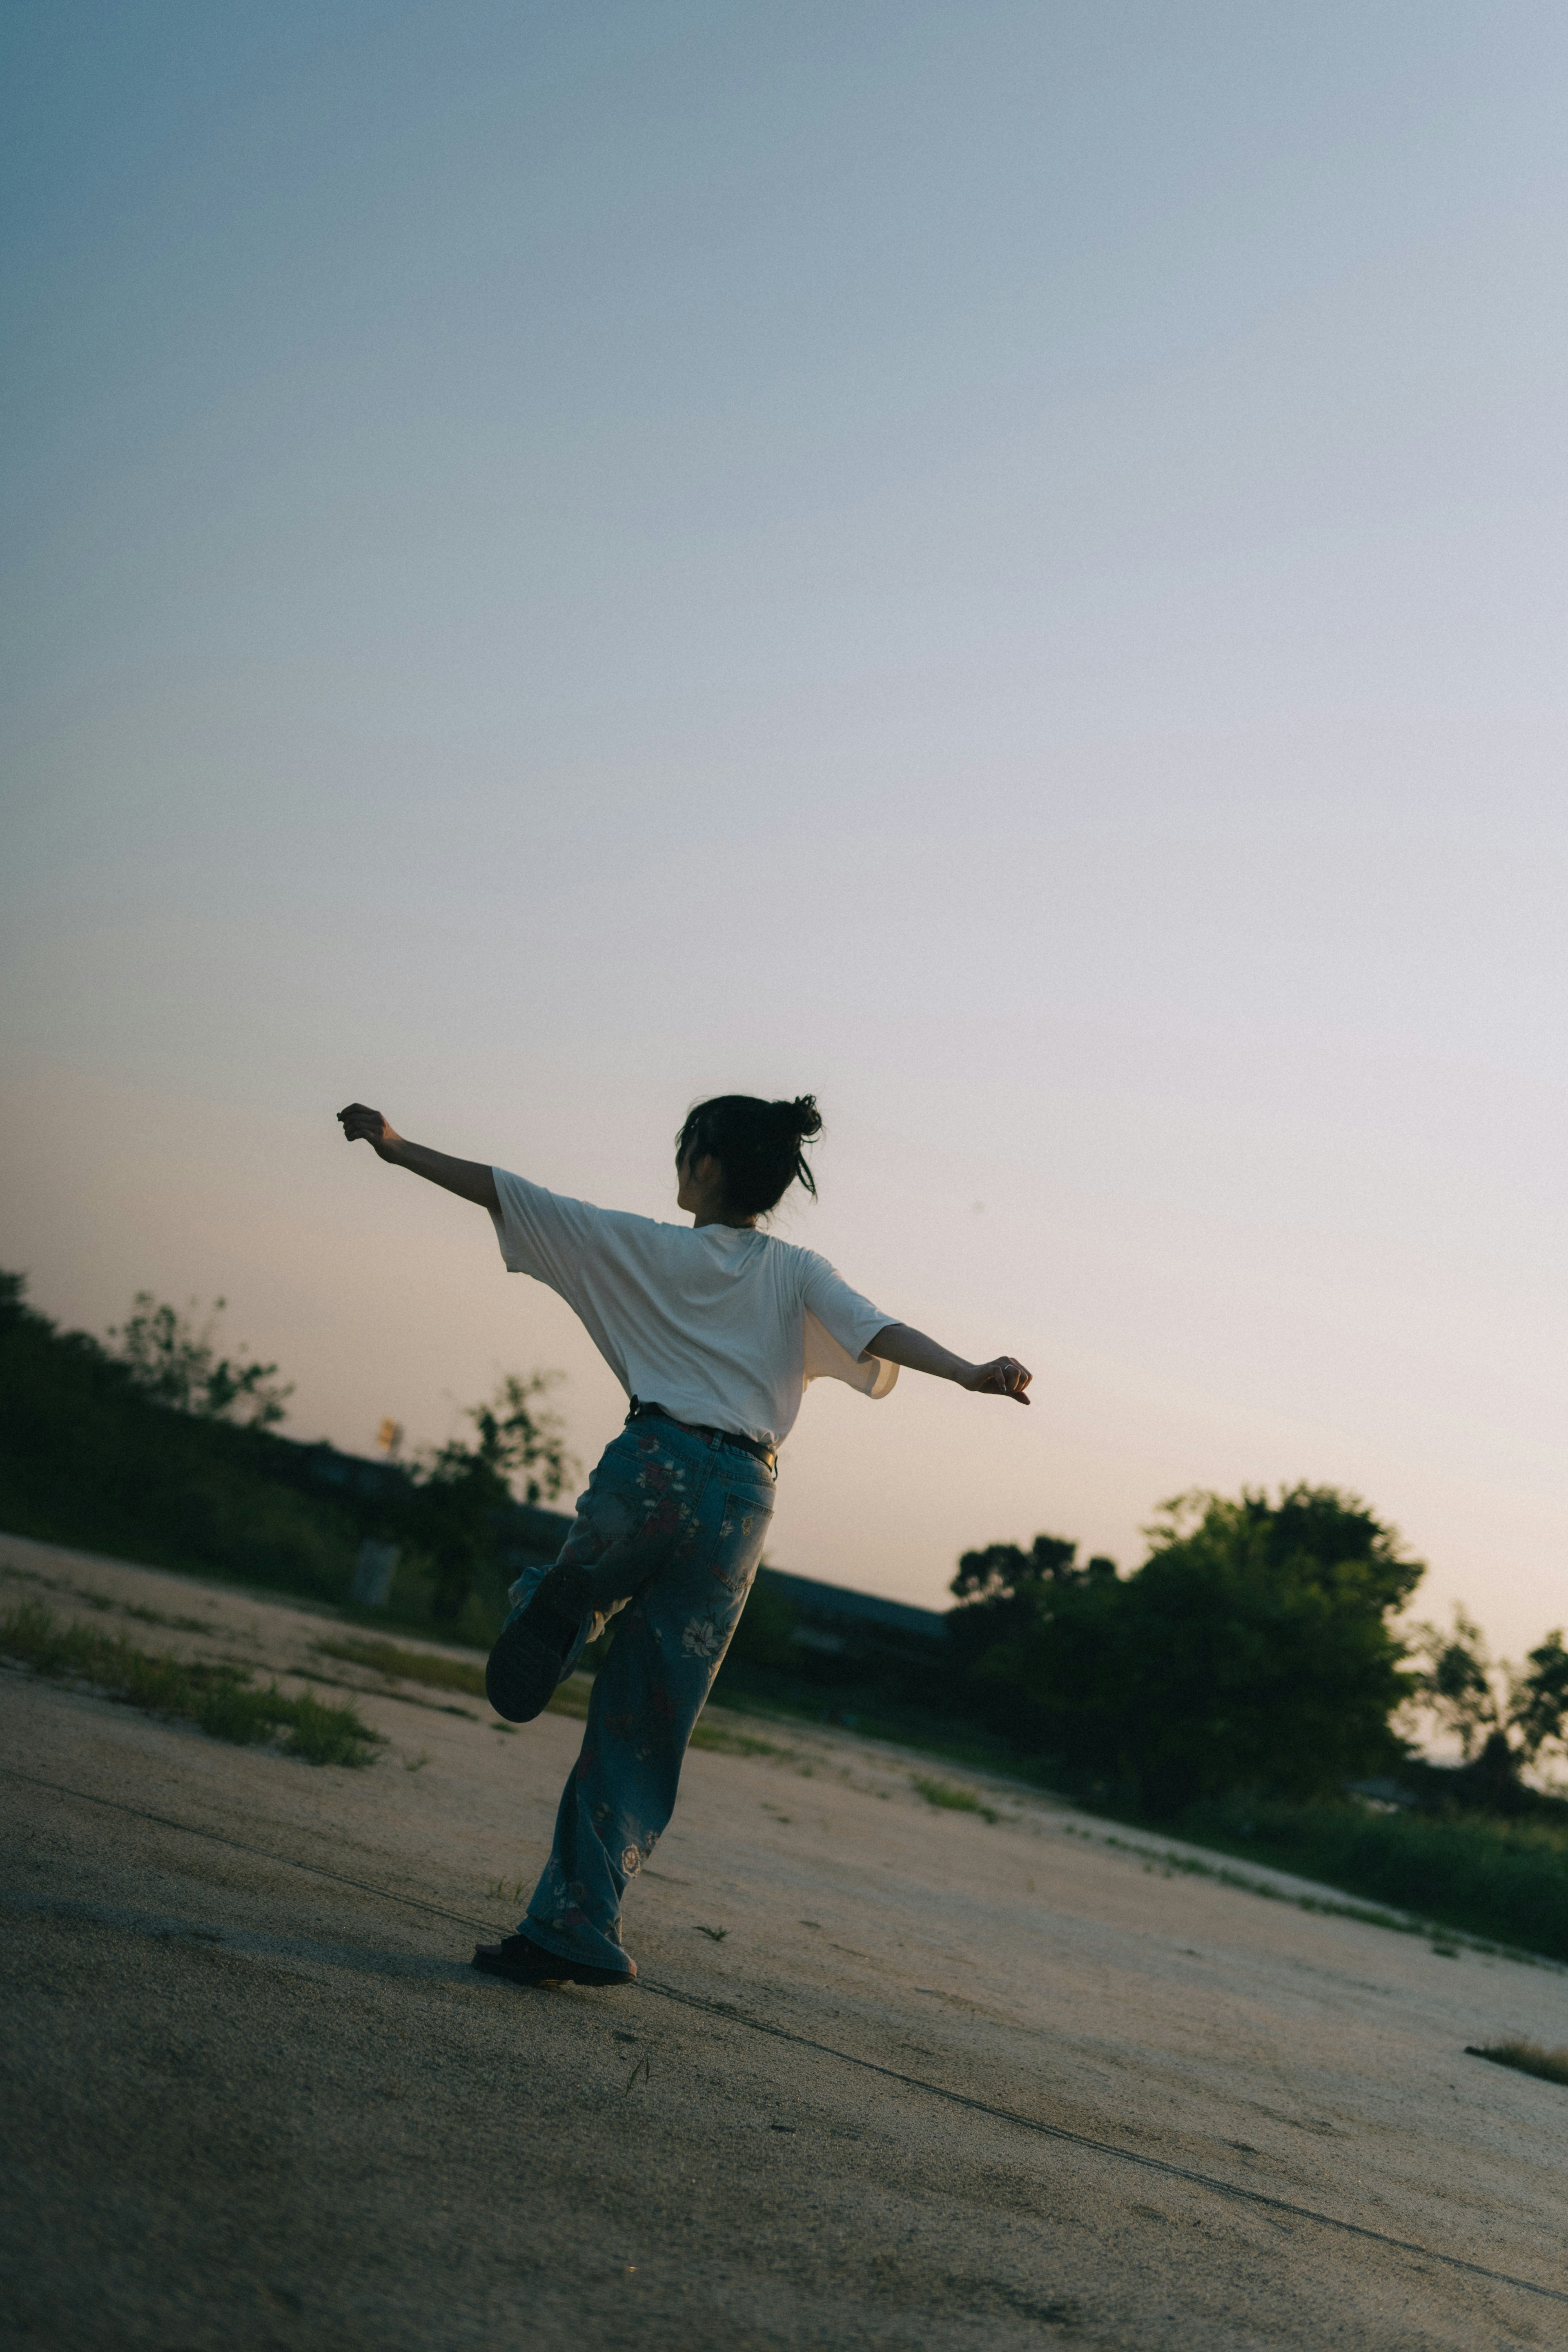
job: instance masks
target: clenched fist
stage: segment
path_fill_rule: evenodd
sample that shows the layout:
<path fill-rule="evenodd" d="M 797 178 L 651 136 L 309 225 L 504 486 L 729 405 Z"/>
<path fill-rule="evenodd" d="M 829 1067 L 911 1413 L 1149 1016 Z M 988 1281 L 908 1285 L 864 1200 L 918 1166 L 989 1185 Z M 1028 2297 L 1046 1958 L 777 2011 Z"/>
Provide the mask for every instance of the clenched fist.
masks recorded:
<path fill-rule="evenodd" d="M 1026 1405 L 1032 1402 L 1026 1392 L 1032 1377 L 1031 1372 L 1012 1357 L 1003 1357 L 974 1368 L 973 1376 L 963 1383 L 975 1393 L 1005 1395 Z"/>
<path fill-rule="evenodd" d="M 383 1159 L 389 1160 L 395 1156 L 395 1148 L 404 1140 L 379 1111 L 354 1102 L 336 1115 L 343 1128 L 345 1139 L 352 1141 L 363 1139 L 370 1142 Z"/>

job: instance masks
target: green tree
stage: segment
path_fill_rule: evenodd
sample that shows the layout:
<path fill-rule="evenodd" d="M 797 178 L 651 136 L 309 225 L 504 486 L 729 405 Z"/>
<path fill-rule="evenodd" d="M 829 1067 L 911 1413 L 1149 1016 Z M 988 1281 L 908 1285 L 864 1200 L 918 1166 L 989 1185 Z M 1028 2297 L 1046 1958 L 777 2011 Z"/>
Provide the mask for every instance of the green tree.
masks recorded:
<path fill-rule="evenodd" d="M 1116 1579 L 1116 1562 L 1099 1555 L 1079 1565 L 1075 1543 L 1058 1536 L 1037 1534 L 1027 1553 L 1015 1544 L 995 1543 L 963 1555 L 950 1589 L 963 1605 L 949 1613 L 946 1623 L 948 1650 L 961 1668 L 972 1667 L 988 1652 L 1016 1639 L 1050 1617 L 1054 1599 L 1066 1590 Z"/>
<path fill-rule="evenodd" d="M 1412 1707 L 1428 1714 L 1458 1742 L 1466 1769 L 1464 1794 L 1510 1811 L 1528 1769 L 1540 1763 L 1546 1749 L 1568 1750 L 1568 1654 L 1561 1629 L 1550 1632 L 1520 1667 L 1491 1658 L 1481 1631 L 1459 1606 L 1450 1633 L 1428 1622 L 1413 1628 L 1411 1648 L 1417 1665 L 1411 1682 Z"/>
<path fill-rule="evenodd" d="M 1276 1498 L 1248 1489 L 1236 1501 L 1201 1491 L 1173 1500 L 1149 1531 L 1151 1555 L 1134 1575 L 1041 1578 L 1030 1591 L 1028 1621 L 976 1659 L 970 1676 L 977 1696 L 988 1687 L 1026 1706 L 1037 1743 L 1079 1768 L 1135 1785 L 1146 1811 L 1169 1817 L 1196 1800 L 1250 1784 L 1301 1798 L 1324 1793 L 1398 1754 L 1389 1718 L 1409 1695 L 1401 1642 L 1390 1622 L 1425 1571 L 1402 1555 L 1397 1536 L 1353 1496 L 1299 1484 Z"/>
<path fill-rule="evenodd" d="M 226 1301 L 217 1297 L 201 1328 L 146 1290 L 135 1294 L 133 1311 L 123 1327 L 110 1328 L 109 1338 L 119 1345 L 107 1352 L 122 1366 L 133 1388 L 149 1402 L 197 1417 L 230 1421 L 264 1428 L 282 1421 L 294 1385 L 276 1382 L 277 1363 L 240 1363 L 217 1355 L 213 1336 Z M 197 1312 L 197 1301 L 190 1302 L 192 1316 Z"/>
<path fill-rule="evenodd" d="M 1521 1750 L 1529 1762 L 1536 1764 L 1548 1742 L 1561 1752 L 1568 1752 L 1568 1654 L 1561 1629 L 1554 1629 L 1527 1656 L 1525 1670 L 1516 1675 L 1510 1670 L 1510 1725 L 1517 1736 Z"/>
<path fill-rule="evenodd" d="M 503 1376 L 489 1402 L 465 1409 L 465 1416 L 478 1431 L 478 1444 L 471 1448 L 449 1445 L 436 1455 L 437 1465 L 450 1458 L 481 1461 L 515 1492 L 515 1483 L 522 1486 L 520 1499 L 532 1505 L 559 1496 L 578 1466 L 565 1446 L 564 1433 L 557 1414 L 537 1403 L 565 1376 L 551 1371 Z"/>
<path fill-rule="evenodd" d="M 431 1613 L 448 1623 L 459 1618 L 483 1565 L 494 1551 L 496 1532 L 508 1508 L 519 1499 L 532 1505 L 558 1496 L 575 1470 L 558 1416 L 539 1402 L 563 1376 L 552 1371 L 525 1376 L 507 1374 L 489 1401 L 464 1410 L 478 1436 L 473 1443 L 454 1439 L 430 1454 L 423 1470 L 417 1513 L 418 1528 L 436 1566 Z"/>
<path fill-rule="evenodd" d="M 282 1395 L 265 1393 L 273 1368 L 261 1364 L 237 1400 L 230 1391 L 249 1368 L 230 1362 L 223 1380 L 208 1379 L 222 1360 L 215 1348 L 192 1369 L 189 1381 L 159 1380 L 157 1330 L 127 1359 L 88 1333 L 61 1330 L 26 1302 L 23 1277 L 0 1274 L 0 1525 L 20 1533 L 154 1563 L 277 1580 L 328 1599 L 345 1589 L 363 1526 L 348 1493 L 324 1493 L 315 1473 L 318 1450 L 297 1445 L 263 1423 L 278 1418 Z M 173 1353 L 178 1365 L 179 1318 L 175 1316 Z"/>

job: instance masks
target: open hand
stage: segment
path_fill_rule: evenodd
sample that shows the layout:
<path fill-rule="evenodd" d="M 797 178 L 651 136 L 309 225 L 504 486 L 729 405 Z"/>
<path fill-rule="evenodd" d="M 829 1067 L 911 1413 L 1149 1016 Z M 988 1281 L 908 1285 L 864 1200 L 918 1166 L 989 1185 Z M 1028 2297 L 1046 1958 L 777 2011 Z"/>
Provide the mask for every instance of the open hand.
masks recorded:
<path fill-rule="evenodd" d="M 1026 1406 L 1031 1401 L 1026 1391 L 1033 1376 L 1017 1360 L 1005 1356 L 974 1367 L 972 1375 L 962 1383 L 973 1391 L 984 1394 L 1005 1395 Z"/>
<path fill-rule="evenodd" d="M 404 1140 L 379 1111 L 354 1102 L 336 1115 L 343 1128 L 345 1139 L 352 1141 L 362 1139 L 369 1141 L 384 1160 L 393 1158 L 393 1148 Z"/>

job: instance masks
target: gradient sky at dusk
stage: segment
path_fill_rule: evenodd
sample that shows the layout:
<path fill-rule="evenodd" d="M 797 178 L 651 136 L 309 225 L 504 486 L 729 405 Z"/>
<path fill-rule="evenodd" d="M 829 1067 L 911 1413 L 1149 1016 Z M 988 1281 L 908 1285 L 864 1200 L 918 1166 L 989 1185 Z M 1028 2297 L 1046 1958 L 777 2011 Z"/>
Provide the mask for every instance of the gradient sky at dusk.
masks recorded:
<path fill-rule="evenodd" d="M 0 152 L 0 279 L 9 325 L 0 626 L 5 674 L 4 1264 L 26 1268 L 44 1311 L 101 1330 L 141 1288 L 230 1299 L 229 1327 L 298 1380 L 289 1428 L 365 1450 L 384 1412 L 434 1441 L 502 1369 L 558 1364 L 579 1454 L 613 1433 L 619 1392 L 557 1300 L 501 1271 L 485 1218 L 342 1145 L 331 1114 L 359 1096 L 416 1138 L 612 1204 L 670 1214 L 669 1139 L 693 1097 L 727 1087 L 821 1097 L 820 1201 L 781 1219 L 893 1314 L 976 1356 L 1013 1349 L 1037 1371 L 1029 1414 L 905 1375 L 886 1404 L 816 1390 L 784 1459 L 777 1564 L 936 1605 L 964 1546 L 1053 1529 L 1134 1564 L 1141 1524 L 1175 1489 L 1310 1477 L 1361 1490 L 1432 1564 L 1422 1614 L 1460 1597 L 1514 1653 L 1568 1616 L 1563 1243 L 1568 546 L 1568 16 L 1552 5 L 805 4 L 131 5 L 12 7 Z"/>

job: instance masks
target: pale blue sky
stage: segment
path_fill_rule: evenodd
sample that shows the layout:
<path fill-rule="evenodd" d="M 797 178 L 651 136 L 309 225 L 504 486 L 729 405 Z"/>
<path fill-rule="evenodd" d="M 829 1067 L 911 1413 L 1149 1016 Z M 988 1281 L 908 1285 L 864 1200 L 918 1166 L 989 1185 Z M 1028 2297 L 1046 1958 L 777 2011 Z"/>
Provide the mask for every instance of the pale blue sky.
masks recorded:
<path fill-rule="evenodd" d="M 1174 1487 L 1306 1476 L 1359 1486 L 1433 1563 L 1425 1607 L 1461 1593 L 1506 1646 L 1568 1616 L 1563 1262 L 1568 335 L 1568 16 L 1550 5 L 462 5 L 13 8 L 7 20 L 0 274 L 9 332 L 1 628 L 5 674 L 6 1263 L 30 1267 L 44 1308 L 101 1328 L 138 1286 L 229 1296 L 240 1328 L 299 1379 L 294 1428 L 363 1446 L 383 1412 L 435 1438 L 503 1364 L 562 1363 L 580 1452 L 611 1433 L 614 1388 L 552 1299 L 501 1275 L 478 1220 L 338 1145 L 331 1113 L 359 1094 L 416 1135 L 617 1204 L 662 1212 L 668 1137 L 694 1095 L 730 1086 L 822 1097 L 821 1207 L 785 1219 L 887 1307 L 976 1355 L 1012 1347 L 1037 1370 L 1029 1416 L 905 1380 L 885 1406 L 815 1391 L 785 1462 L 779 1563 L 935 1603 L 963 1545 L 1051 1528 L 1133 1561 L 1139 1525 Z"/>

